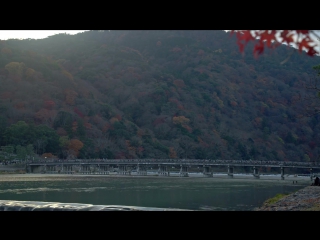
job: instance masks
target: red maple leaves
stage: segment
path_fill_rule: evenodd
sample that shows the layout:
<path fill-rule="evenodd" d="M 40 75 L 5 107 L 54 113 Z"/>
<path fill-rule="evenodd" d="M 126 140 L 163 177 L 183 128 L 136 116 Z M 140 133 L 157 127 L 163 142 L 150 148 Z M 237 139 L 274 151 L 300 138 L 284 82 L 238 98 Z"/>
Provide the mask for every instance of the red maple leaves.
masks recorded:
<path fill-rule="evenodd" d="M 232 30 L 231 33 L 232 34 L 236 32 L 237 39 L 237 43 L 239 47 L 240 52 L 242 53 L 246 44 L 250 41 L 256 41 L 253 52 L 256 57 L 263 53 L 265 46 L 265 42 L 268 48 L 274 48 L 278 46 L 282 43 L 291 44 L 296 44 L 300 53 L 302 50 L 306 50 L 306 51 L 309 56 L 313 56 L 318 53 L 315 49 L 317 44 L 310 36 L 312 33 L 314 36 L 318 36 L 311 30 L 242 30 L 238 31 Z"/>

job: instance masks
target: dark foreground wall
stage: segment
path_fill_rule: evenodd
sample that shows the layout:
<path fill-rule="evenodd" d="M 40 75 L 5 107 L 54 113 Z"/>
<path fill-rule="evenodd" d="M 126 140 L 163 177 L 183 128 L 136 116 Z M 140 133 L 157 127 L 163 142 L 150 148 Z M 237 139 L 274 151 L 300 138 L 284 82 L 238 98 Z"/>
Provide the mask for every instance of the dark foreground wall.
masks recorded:
<path fill-rule="evenodd" d="M 186 211 L 182 209 L 161 208 L 141 207 L 130 206 L 112 205 L 93 205 L 89 204 L 69 203 L 44 202 L 28 201 L 20 201 L 4 200 L 0 200 L 0 211 Z"/>

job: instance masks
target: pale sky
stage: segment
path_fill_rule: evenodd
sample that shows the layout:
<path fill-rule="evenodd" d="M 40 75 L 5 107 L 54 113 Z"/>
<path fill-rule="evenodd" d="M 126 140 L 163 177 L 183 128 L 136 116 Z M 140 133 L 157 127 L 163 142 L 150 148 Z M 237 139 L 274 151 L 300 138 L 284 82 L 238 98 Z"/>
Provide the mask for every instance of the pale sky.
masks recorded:
<path fill-rule="evenodd" d="M 0 30 L 0 38 L 1 40 L 14 39 L 29 39 L 27 38 L 36 39 L 42 39 L 47 37 L 50 36 L 61 33 L 74 34 L 81 33 L 79 32 L 89 31 L 87 30 Z"/>

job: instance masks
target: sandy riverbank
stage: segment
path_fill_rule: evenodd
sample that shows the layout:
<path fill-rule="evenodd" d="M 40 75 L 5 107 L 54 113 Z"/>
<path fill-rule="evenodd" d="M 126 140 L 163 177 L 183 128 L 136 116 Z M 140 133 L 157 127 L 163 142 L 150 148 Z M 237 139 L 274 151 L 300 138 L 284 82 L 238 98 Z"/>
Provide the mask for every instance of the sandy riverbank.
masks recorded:
<path fill-rule="evenodd" d="M 236 180 L 253 181 L 276 181 L 280 183 L 287 184 L 294 184 L 306 186 L 309 186 L 311 183 L 310 177 L 304 176 L 296 176 L 291 175 L 287 176 L 282 181 L 280 175 L 261 175 L 259 179 L 254 178 L 251 174 L 234 174 L 234 178 L 230 178 L 227 174 L 220 173 L 216 174 L 209 178 L 204 176 L 200 173 L 190 173 L 188 177 L 180 177 L 178 173 L 174 173 L 169 176 L 167 176 L 152 174 L 146 176 L 136 175 L 120 175 L 116 174 L 102 175 L 93 175 L 71 174 L 0 174 L 0 182 L 3 181 L 42 181 L 55 179 L 56 180 L 76 179 L 93 178 L 178 178 L 182 179 L 197 178 L 206 178 L 214 180 L 219 180 L 223 179 L 232 181 Z"/>

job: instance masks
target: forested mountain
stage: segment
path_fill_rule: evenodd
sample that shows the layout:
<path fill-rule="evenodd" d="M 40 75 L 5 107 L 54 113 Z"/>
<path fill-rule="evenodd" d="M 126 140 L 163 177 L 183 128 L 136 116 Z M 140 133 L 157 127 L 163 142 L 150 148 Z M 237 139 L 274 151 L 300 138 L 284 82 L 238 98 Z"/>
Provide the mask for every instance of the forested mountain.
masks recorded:
<path fill-rule="evenodd" d="M 170 30 L 137 31 L 90 31 L 72 35 L 61 34 L 38 40 L 8 40 L 0 42 L 0 146 L 21 154 L 34 151 L 37 155 L 65 158 L 184 158 L 243 159 L 294 161 L 316 161 L 319 157 L 320 128 L 318 115 L 307 116 L 306 108 L 318 103 L 301 101 L 307 92 L 304 84 L 309 82 L 312 67 L 319 64 L 319 57 L 309 57 L 285 46 L 268 51 L 257 59 L 253 58 L 252 47 L 246 47 L 245 54 L 240 54 L 235 38 L 223 31 L 176 31 Z M 284 64 L 280 64 L 289 54 L 294 51 L 290 59 Z"/>

